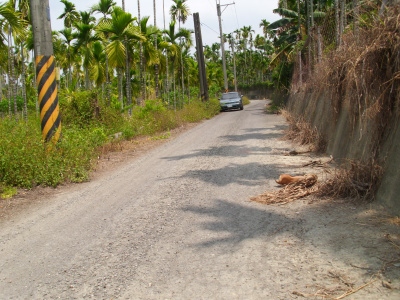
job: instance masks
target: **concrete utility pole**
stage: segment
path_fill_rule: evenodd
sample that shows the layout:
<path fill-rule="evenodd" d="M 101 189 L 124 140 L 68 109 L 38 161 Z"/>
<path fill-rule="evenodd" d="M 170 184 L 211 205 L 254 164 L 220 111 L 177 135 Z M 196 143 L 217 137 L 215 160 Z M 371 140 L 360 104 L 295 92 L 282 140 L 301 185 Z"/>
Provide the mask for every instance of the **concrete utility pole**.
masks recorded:
<path fill-rule="evenodd" d="M 34 46 L 38 92 L 39 96 L 40 111 L 42 136 L 45 141 L 50 141 L 57 142 L 61 135 L 61 123 L 59 111 L 56 76 L 55 71 L 55 62 L 53 49 L 52 36 L 50 17 L 50 13 L 49 0 L 30 0 L 31 16 L 34 42 Z"/>
<path fill-rule="evenodd" d="M 205 61 L 204 57 L 201 30 L 200 22 L 199 13 L 195 13 L 193 14 L 194 24 L 195 34 L 196 44 L 197 56 L 199 73 L 200 89 L 201 97 L 202 101 L 208 101 L 209 99 L 208 86 L 206 73 L 205 66 Z"/>
<path fill-rule="evenodd" d="M 232 3 L 224 5 L 220 5 L 220 3 L 217 3 L 217 13 L 219 21 L 220 36 L 221 42 L 222 64 L 223 63 L 224 83 L 225 92 L 228 92 L 227 72 L 226 67 L 226 62 L 224 44 L 224 40 L 222 28 L 221 14 L 222 16 L 221 10 L 221 6 L 228 6 L 236 3 Z"/>

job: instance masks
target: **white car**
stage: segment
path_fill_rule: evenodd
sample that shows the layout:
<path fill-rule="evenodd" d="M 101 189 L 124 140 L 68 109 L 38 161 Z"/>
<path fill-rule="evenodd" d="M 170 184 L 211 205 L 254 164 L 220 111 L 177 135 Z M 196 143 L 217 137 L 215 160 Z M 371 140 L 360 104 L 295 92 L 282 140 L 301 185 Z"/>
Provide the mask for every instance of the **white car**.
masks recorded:
<path fill-rule="evenodd" d="M 241 95 L 237 92 L 230 92 L 226 93 L 223 93 L 220 99 L 219 99 L 221 110 L 221 111 L 225 110 L 234 109 L 238 109 L 243 110 L 243 106 L 242 95 Z"/>

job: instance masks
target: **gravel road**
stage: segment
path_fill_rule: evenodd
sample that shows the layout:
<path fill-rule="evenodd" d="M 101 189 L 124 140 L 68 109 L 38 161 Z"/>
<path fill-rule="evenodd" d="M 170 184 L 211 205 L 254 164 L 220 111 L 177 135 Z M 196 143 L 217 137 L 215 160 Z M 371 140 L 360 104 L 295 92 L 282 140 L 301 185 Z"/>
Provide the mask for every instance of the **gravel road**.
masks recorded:
<path fill-rule="evenodd" d="M 381 229 L 371 228 L 366 242 L 366 233 L 355 232 L 349 237 L 344 233 L 363 217 L 366 212 L 365 207 L 325 204 L 306 204 L 302 201 L 285 207 L 267 206 L 247 201 L 251 197 L 276 186 L 274 179 L 284 172 L 300 172 L 297 168 L 308 160 L 308 156 L 292 157 L 282 155 L 293 146 L 279 139 L 286 124 L 281 116 L 264 114 L 266 101 L 254 101 L 242 111 L 225 112 L 199 125 L 157 148 L 129 161 L 123 166 L 92 181 L 58 190 L 52 197 L 16 216 L 0 222 L 0 299 L 287 299 L 301 297 L 292 291 L 315 294 L 323 284 L 325 291 L 340 293 L 366 283 L 372 277 L 362 267 L 352 268 L 348 262 L 368 268 L 373 272 L 381 267 L 381 261 L 370 257 L 371 250 L 383 255 L 390 255 L 390 244 L 381 249 L 376 245 L 382 244 Z M 398 299 L 398 290 L 383 288 L 379 282 L 360 290 L 360 299 Z M 350 282 L 353 286 L 346 285 L 336 278 Z M 397 286 L 394 278 L 390 285 Z"/>

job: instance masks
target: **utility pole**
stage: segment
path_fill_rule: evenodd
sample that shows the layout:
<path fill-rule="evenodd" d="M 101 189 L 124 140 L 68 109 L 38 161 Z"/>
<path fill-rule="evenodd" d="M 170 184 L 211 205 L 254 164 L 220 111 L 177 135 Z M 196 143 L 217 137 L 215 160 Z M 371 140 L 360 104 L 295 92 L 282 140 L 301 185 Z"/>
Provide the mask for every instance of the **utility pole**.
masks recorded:
<path fill-rule="evenodd" d="M 228 6 L 236 3 L 233 3 L 235 2 L 228 4 L 224 5 L 220 5 L 220 3 L 217 3 L 217 13 L 219 21 L 220 36 L 221 42 L 222 61 L 223 65 L 224 80 L 224 84 L 225 92 L 228 92 L 227 71 L 226 68 L 226 62 L 224 44 L 224 40 L 222 28 L 221 14 L 222 16 L 221 10 L 221 6 Z"/>
<path fill-rule="evenodd" d="M 209 99 L 208 86 L 206 73 L 204 55 L 203 51 L 203 47 L 201 31 L 199 13 L 195 13 L 193 14 L 194 24 L 195 34 L 196 44 L 197 56 L 199 73 L 200 89 L 201 97 L 202 101 L 208 101 Z"/>
<path fill-rule="evenodd" d="M 60 118 L 55 70 L 55 62 L 53 49 L 52 36 L 50 17 L 50 13 L 49 0 L 30 0 L 31 15 L 34 43 L 34 47 L 36 67 L 37 82 L 39 98 L 42 138 L 47 142 L 51 140 L 56 143 L 61 135 L 61 120 Z"/>

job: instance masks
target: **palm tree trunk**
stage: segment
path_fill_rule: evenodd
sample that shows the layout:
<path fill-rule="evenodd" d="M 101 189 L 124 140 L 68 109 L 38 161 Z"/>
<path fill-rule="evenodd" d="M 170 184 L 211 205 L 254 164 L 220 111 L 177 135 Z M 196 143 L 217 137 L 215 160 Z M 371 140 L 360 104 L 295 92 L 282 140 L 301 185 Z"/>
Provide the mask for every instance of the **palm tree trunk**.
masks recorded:
<path fill-rule="evenodd" d="M 237 88 L 237 80 L 236 67 L 236 63 L 235 52 L 233 38 L 231 41 L 231 45 L 233 56 L 233 60 L 234 72 L 235 88 L 236 93 L 238 89 Z"/>
<path fill-rule="evenodd" d="M 353 27 L 354 31 L 354 34 L 357 44 L 359 43 L 359 0 L 353 0 L 354 19 L 354 23 Z"/>
<path fill-rule="evenodd" d="M 109 69 L 109 62 L 107 52 L 105 56 L 106 68 L 106 90 L 107 104 L 108 106 L 112 105 L 110 103 L 110 86 Z"/>
<path fill-rule="evenodd" d="M 126 35 L 124 39 L 125 53 L 125 68 L 126 74 L 125 72 L 126 82 L 126 90 L 127 100 L 127 104 L 129 107 L 132 103 L 131 90 L 131 82 L 129 58 L 128 45 L 127 37 Z M 126 1 L 122 0 L 122 8 L 124 12 L 125 10 L 125 2 Z M 129 116 L 133 115 L 132 114 L 132 108 L 129 108 L 128 111 Z"/>
<path fill-rule="evenodd" d="M 10 27 L 10 39 L 11 45 L 10 49 L 11 55 L 10 54 L 11 72 L 11 79 L 10 77 L 12 88 L 12 96 L 14 104 L 14 108 L 15 120 L 18 121 L 17 108 L 17 101 L 16 97 L 17 93 L 16 91 L 15 76 L 15 67 L 14 54 L 14 50 L 11 39 L 12 35 L 12 30 Z"/>
<path fill-rule="evenodd" d="M 183 61 L 182 50 L 181 52 L 181 70 L 182 74 L 181 75 L 182 79 L 181 77 L 182 83 L 182 106 L 181 106 L 183 109 L 184 105 L 184 70 Z"/>
<path fill-rule="evenodd" d="M 340 0 L 334 0 L 335 18 L 336 27 L 335 30 L 336 43 L 336 47 L 339 47 L 340 45 L 340 25 L 339 10 L 339 6 L 338 1 Z"/>
<path fill-rule="evenodd" d="M 159 90 L 159 86 L 158 69 L 158 63 L 156 63 L 154 67 L 155 69 L 155 95 L 156 99 L 158 98 Z M 153 0 L 154 16 L 154 25 L 155 29 L 157 27 L 156 16 L 156 2 L 157 1 Z M 157 34 L 155 34 L 155 49 L 157 57 L 158 59 L 157 38 Z"/>
<path fill-rule="evenodd" d="M 298 59 L 299 71 L 298 69 L 299 75 L 299 86 L 301 89 L 302 83 L 302 63 L 301 54 L 301 50 L 298 50 Z M 297 4 L 298 18 L 299 31 L 300 35 L 300 41 L 302 37 L 301 23 L 300 8 L 300 0 L 297 0 Z"/>
<path fill-rule="evenodd" d="M 138 105 L 141 105 L 141 100 L 140 98 L 145 94 L 144 87 L 143 68 L 143 49 L 142 42 L 139 42 L 140 62 L 140 73 L 141 91 L 141 97 L 138 98 Z M 138 6 L 138 20 L 139 26 L 141 26 L 141 22 L 140 5 L 140 0 L 137 0 Z"/>
<path fill-rule="evenodd" d="M 28 122 L 27 117 L 27 103 L 26 90 L 25 81 L 26 83 L 25 76 L 25 60 L 23 50 L 24 50 L 22 41 L 21 43 L 21 79 L 22 91 L 22 95 L 24 102 L 24 106 L 25 120 L 26 124 Z"/>
<path fill-rule="evenodd" d="M 346 12 L 345 7 L 345 0 L 341 0 L 340 3 L 340 35 L 342 36 L 344 31 L 345 25 Z"/>
<path fill-rule="evenodd" d="M 84 67 L 85 69 L 85 88 L 87 92 L 89 89 L 89 69 L 88 67 Z"/>
<path fill-rule="evenodd" d="M 71 88 L 70 87 L 72 83 L 72 75 L 70 59 L 71 55 L 70 50 L 70 46 L 68 46 L 68 69 L 67 88 Z"/>
<path fill-rule="evenodd" d="M 176 112 L 176 83 L 175 68 L 175 64 L 173 64 L 173 77 L 174 93 L 174 109 Z"/>
<path fill-rule="evenodd" d="M 33 78 L 35 98 L 36 116 L 39 117 L 39 112 L 38 95 L 37 78 L 36 69 L 36 65 L 33 50 L 32 52 L 32 58 L 33 74 L 34 74 Z"/>
<path fill-rule="evenodd" d="M 182 38 L 180 42 L 181 49 L 180 53 L 181 61 L 181 69 L 182 75 L 181 73 L 182 81 L 182 109 L 184 105 L 184 71 L 183 60 L 183 56 L 182 51 L 183 53 L 183 49 Z M 180 30 L 180 19 L 179 21 L 179 32 Z"/>
<path fill-rule="evenodd" d="M 314 18 L 313 14 L 314 8 L 313 0 L 310 0 L 310 4 L 311 20 L 311 26 L 313 29 L 314 25 Z"/>
<path fill-rule="evenodd" d="M 101 85 L 101 102 L 103 105 L 104 101 L 104 92 L 105 86 L 104 81 Z"/>
<path fill-rule="evenodd" d="M 126 86 L 127 104 L 128 106 L 132 104 L 131 89 L 131 85 L 130 66 L 129 60 L 128 43 L 126 35 L 125 37 L 125 42 L 124 40 L 125 46 L 125 67 L 126 75 L 125 73 L 126 81 Z M 132 108 L 129 108 L 128 113 L 131 117 L 132 113 Z"/>
<path fill-rule="evenodd" d="M 123 73 L 122 68 L 118 67 L 117 66 L 118 82 L 118 94 L 119 100 L 121 104 L 121 109 L 125 108 L 124 107 L 123 98 L 123 87 L 122 89 Z"/>
<path fill-rule="evenodd" d="M 306 23 L 307 31 L 307 35 L 309 35 L 310 31 L 310 0 L 308 0 L 304 3 L 306 4 Z"/>
<path fill-rule="evenodd" d="M 146 61 L 144 58 L 143 63 L 143 77 L 144 93 L 144 100 L 147 100 L 147 88 L 146 73 Z"/>
<path fill-rule="evenodd" d="M 245 58 L 245 69 L 247 74 L 246 79 L 246 83 L 249 84 L 248 72 L 247 63 L 247 47 L 246 45 L 244 50 Z"/>
<path fill-rule="evenodd" d="M 170 103 L 169 86 L 169 69 L 168 54 L 168 50 L 166 49 L 166 83 L 166 87 L 165 87 L 167 96 L 168 106 L 168 110 L 170 107 Z M 164 30 L 166 30 L 165 17 L 165 1 L 163 0 L 163 16 L 164 26 Z"/>
<path fill-rule="evenodd" d="M 308 53 L 308 63 L 307 61 L 308 69 L 308 77 L 311 78 L 312 68 L 312 55 L 313 39 L 311 33 L 312 22 L 311 20 L 313 12 L 313 10 L 311 0 L 308 0 L 307 4 L 308 6 L 307 13 L 308 11 L 308 19 L 307 17 L 308 23 L 308 36 L 309 40 Z"/>

